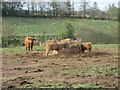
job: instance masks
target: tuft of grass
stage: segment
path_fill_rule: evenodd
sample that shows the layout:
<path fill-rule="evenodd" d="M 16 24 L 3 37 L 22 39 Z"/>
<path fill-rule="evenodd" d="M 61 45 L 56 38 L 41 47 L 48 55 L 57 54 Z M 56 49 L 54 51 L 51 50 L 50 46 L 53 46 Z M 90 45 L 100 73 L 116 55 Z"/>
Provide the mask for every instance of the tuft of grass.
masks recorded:
<path fill-rule="evenodd" d="M 87 84 L 73 84 L 69 85 L 64 83 L 57 83 L 59 82 L 54 83 L 42 82 L 38 83 L 30 84 L 27 84 L 19 87 L 22 88 L 30 88 L 34 87 L 41 88 L 51 88 L 55 89 L 60 88 L 104 88 L 105 86 L 97 84 L 97 85 L 89 83 Z"/>
<path fill-rule="evenodd" d="M 93 65 L 85 67 L 84 66 L 81 70 L 77 70 L 76 76 L 86 77 L 89 76 L 94 76 L 98 75 L 103 76 L 108 76 L 108 75 L 117 77 L 118 75 L 118 68 L 116 67 L 111 68 L 103 65 Z"/>
<path fill-rule="evenodd" d="M 67 88 L 67 85 L 66 84 L 55 82 L 57 83 L 53 82 L 55 83 L 43 82 L 39 82 L 41 83 L 28 84 L 27 84 L 23 86 L 20 87 L 23 88 L 29 88 L 33 87 L 42 88 Z"/>
<path fill-rule="evenodd" d="M 70 87 L 75 88 L 105 88 L 105 86 L 101 85 L 97 85 L 89 83 L 87 84 L 74 84 Z"/>

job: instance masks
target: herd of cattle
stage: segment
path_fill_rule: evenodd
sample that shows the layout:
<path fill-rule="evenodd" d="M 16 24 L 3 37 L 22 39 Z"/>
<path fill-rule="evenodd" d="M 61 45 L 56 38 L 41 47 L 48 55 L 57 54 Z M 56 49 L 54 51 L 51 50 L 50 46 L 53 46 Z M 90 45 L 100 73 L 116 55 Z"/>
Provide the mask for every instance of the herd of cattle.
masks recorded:
<path fill-rule="evenodd" d="M 57 51 L 58 53 L 58 54 L 62 52 L 63 53 L 70 53 L 72 54 L 75 53 L 73 54 L 78 53 L 83 53 L 87 50 L 90 54 L 92 47 L 92 43 L 91 42 L 87 42 L 81 43 L 82 42 L 78 40 L 68 39 L 65 39 L 61 40 L 50 40 L 46 41 L 45 45 L 46 47 L 46 56 L 48 56 L 51 50 L 52 51 Z M 36 40 L 31 37 L 26 37 L 25 40 L 24 45 L 25 43 L 26 50 L 31 51 L 29 50 L 33 50 L 33 47 L 35 42 L 33 41 Z"/>

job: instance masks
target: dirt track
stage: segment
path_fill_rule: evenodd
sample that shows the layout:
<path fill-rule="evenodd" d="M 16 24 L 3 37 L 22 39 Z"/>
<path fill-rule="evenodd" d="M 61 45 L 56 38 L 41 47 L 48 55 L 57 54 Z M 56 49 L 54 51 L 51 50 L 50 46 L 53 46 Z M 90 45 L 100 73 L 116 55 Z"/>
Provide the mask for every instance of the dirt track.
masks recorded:
<path fill-rule="evenodd" d="M 55 82 L 64 83 L 68 85 L 69 86 L 73 84 L 86 84 L 91 83 L 95 85 L 102 85 L 105 87 L 118 87 L 118 76 L 116 72 L 113 72 L 119 69 L 118 68 L 118 57 L 117 50 L 116 48 L 110 49 L 106 49 L 97 49 L 93 50 L 92 55 L 92 56 L 86 55 L 88 54 L 76 55 L 62 55 L 48 56 L 44 56 L 45 51 L 41 51 L 23 52 L 3 53 L 3 59 L 2 63 L 3 67 L 2 66 L 3 78 L 3 88 L 22 87 L 25 85 L 29 84 L 42 83 L 42 82 L 55 83 Z"/>

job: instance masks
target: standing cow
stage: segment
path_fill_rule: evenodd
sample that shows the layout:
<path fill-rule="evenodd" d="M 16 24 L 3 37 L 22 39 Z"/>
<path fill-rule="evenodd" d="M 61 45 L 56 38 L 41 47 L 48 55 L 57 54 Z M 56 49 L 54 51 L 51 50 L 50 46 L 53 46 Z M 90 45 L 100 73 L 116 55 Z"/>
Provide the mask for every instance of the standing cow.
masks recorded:
<path fill-rule="evenodd" d="M 25 44 L 26 50 L 31 51 L 29 50 L 33 50 L 33 43 L 34 45 L 32 37 L 26 37 L 25 40 Z"/>

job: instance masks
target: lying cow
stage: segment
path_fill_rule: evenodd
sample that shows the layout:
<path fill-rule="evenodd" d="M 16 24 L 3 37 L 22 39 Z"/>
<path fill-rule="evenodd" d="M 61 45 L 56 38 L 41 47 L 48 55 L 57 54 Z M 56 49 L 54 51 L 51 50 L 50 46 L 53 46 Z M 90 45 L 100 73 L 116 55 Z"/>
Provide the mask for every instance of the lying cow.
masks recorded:
<path fill-rule="evenodd" d="M 81 42 L 75 41 L 71 39 L 62 39 L 64 40 L 56 41 L 52 41 L 52 40 L 46 43 L 46 57 L 48 55 L 50 51 L 52 51 L 56 50 L 58 53 L 58 55 L 61 50 L 64 54 L 64 52 L 76 53 L 80 53 L 81 51 Z"/>
<path fill-rule="evenodd" d="M 25 44 L 26 50 L 31 51 L 29 50 L 33 50 L 33 43 L 34 45 L 33 40 L 35 40 L 31 37 L 26 37 L 25 40 Z"/>
<path fill-rule="evenodd" d="M 67 43 L 63 43 L 59 42 L 53 43 L 54 42 L 50 43 L 51 42 L 47 43 L 46 44 L 46 55 L 47 57 L 50 51 L 54 51 L 55 49 L 59 54 L 60 50 L 61 50 L 67 47 L 69 45 Z"/>
<path fill-rule="evenodd" d="M 82 43 L 81 46 L 82 52 L 84 53 L 86 49 L 88 52 L 91 52 L 92 48 L 92 43 L 90 42 L 84 42 L 86 43 Z"/>
<path fill-rule="evenodd" d="M 77 42 L 72 42 L 74 43 L 69 43 L 69 47 L 64 49 L 63 52 L 65 54 L 77 54 L 82 52 L 81 49 L 81 43 Z"/>

